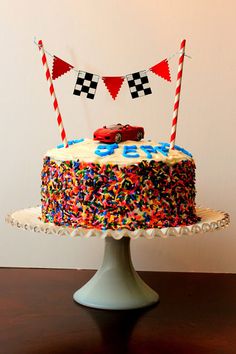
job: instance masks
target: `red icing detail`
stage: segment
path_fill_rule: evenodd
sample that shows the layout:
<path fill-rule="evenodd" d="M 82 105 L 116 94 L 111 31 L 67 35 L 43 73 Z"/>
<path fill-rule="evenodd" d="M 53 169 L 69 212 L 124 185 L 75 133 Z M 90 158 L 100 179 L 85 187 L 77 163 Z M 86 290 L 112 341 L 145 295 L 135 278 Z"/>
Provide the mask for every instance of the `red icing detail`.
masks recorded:
<path fill-rule="evenodd" d="M 102 77 L 103 80 L 110 94 L 114 100 L 115 100 L 120 89 L 123 83 L 124 79 L 124 77 Z"/>
<path fill-rule="evenodd" d="M 54 55 L 53 60 L 52 75 L 52 79 L 54 80 L 69 71 L 73 68 L 73 66 L 67 63 L 61 59 L 55 56 Z"/>
<path fill-rule="evenodd" d="M 165 59 L 164 60 L 150 68 L 151 71 L 157 75 L 168 81 L 171 81 L 171 79 L 169 67 L 168 61 L 169 60 Z"/>

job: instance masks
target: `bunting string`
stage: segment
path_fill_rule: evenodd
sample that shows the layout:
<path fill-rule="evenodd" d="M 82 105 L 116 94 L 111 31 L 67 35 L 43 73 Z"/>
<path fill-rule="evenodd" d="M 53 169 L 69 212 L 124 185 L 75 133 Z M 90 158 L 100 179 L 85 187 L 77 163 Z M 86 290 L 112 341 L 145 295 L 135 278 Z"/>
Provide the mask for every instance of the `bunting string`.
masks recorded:
<path fill-rule="evenodd" d="M 147 74 L 150 72 L 171 83 L 171 76 L 169 66 L 169 61 L 177 55 L 180 55 L 181 51 L 178 51 L 174 53 L 167 58 L 159 62 L 150 68 L 129 74 L 117 76 L 104 76 L 88 72 L 83 70 L 79 70 L 59 57 L 44 49 L 44 52 L 48 55 L 53 58 L 52 69 L 52 80 L 55 80 L 65 74 L 72 70 L 77 73 L 76 83 L 75 84 L 73 94 L 79 96 L 83 95 L 90 99 L 94 99 L 96 94 L 98 84 L 100 77 L 114 101 L 116 99 L 125 79 L 126 79 L 132 99 L 137 98 L 151 94 L 152 92 Z M 38 42 L 34 38 L 34 43 L 39 46 Z M 184 53 L 183 55 L 190 58 L 192 58 Z"/>

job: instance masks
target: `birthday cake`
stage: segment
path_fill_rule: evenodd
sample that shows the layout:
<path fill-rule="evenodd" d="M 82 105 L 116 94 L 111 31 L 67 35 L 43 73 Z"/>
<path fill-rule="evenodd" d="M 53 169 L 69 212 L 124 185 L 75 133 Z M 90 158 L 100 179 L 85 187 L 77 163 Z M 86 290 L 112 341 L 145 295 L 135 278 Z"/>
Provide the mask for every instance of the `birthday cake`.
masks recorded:
<path fill-rule="evenodd" d="M 168 143 L 157 143 L 153 141 L 128 141 L 110 144 L 103 144 L 90 138 L 71 141 L 68 148 L 62 146 L 49 150 L 44 157 L 42 173 L 41 197 L 42 205 L 42 221 L 75 228 L 79 227 L 99 229 L 121 229 L 126 228 L 130 230 L 153 228 L 174 227 L 195 224 L 199 219 L 196 214 L 195 201 L 195 164 L 191 153 L 180 147 L 170 150 Z"/>

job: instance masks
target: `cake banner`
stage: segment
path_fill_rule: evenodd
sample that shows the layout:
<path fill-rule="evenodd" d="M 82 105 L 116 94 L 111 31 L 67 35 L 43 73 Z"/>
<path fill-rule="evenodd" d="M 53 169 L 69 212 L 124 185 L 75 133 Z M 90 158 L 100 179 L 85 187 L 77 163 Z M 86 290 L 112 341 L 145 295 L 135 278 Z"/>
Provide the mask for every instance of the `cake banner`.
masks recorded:
<path fill-rule="evenodd" d="M 132 98 L 136 98 L 144 96 L 152 93 L 146 71 L 145 70 L 138 72 L 130 74 L 129 74 L 126 76 L 130 91 Z"/>
<path fill-rule="evenodd" d="M 80 96 L 81 94 L 85 94 L 87 98 L 94 99 L 98 83 L 99 79 L 99 76 L 94 74 L 82 71 L 79 71 L 76 82 L 73 94 L 76 95 Z"/>
<path fill-rule="evenodd" d="M 171 77 L 169 67 L 168 61 L 169 60 L 165 59 L 164 60 L 150 68 L 149 70 L 156 74 L 157 75 L 168 81 L 171 81 Z"/>
<path fill-rule="evenodd" d="M 115 76 L 113 77 L 102 77 L 103 80 L 105 85 L 111 96 L 114 100 L 115 100 L 122 85 L 124 81 L 124 77 Z"/>
<path fill-rule="evenodd" d="M 52 79 L 54 80 L 61 76 L 72 69 L 74 67 L 56 56 L 53 56 L 52 74 Z"/>
<path fill-rule="evenodd" d="M 105 86 L 113 100 L 116 100 L 124 81 L 126 79 L 131 96 L 133 99 L 148 95 L 152 93 L 149 81 L 148 75 L 150 72 L 167 81 L 167 82 L 171 82 L 171 77 L 169 65 L 169 60 L 180 52 L 178 52 L 147 69 L 132 73 L 118 76 L 113 76 L 99 75 L 82 70 L 77 69 L 69 63 L 45 50 L 45 53 L 53 58 L 52 69 L 52 79 L 55 80 L 67 73 L 73 70 L 77 73 L 76 81 L 73 92 L 74 95 L 80 96 L 84 95 L 86 98 L 93 99 L 95 98 L 97 88 L 100 77 L 105 85 Z M 37 45 L 39 44 L 35 41 Z"/>

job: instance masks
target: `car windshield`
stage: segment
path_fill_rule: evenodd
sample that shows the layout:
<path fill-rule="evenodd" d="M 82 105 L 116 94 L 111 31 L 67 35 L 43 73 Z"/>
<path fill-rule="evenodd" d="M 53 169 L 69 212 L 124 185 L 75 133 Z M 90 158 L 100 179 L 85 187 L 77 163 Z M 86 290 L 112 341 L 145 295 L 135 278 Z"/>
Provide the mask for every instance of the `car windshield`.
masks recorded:
<path fill-rule="evenodd" d="M 115 124 L 105 127 L 112 130 L 116 130 L 119 129 L 123 127 L 122 124 Z"/>

